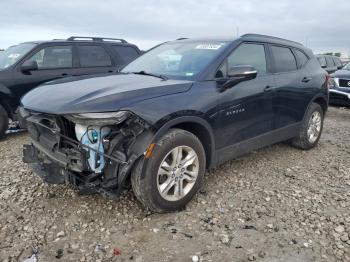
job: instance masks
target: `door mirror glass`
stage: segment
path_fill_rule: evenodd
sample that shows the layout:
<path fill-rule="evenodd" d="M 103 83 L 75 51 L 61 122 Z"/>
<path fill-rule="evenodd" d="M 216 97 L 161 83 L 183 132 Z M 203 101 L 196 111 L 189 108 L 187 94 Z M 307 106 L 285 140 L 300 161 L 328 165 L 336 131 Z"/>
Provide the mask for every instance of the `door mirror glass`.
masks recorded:
<path fill-rule="evenodd" d="M 21 71 L 23 72 L 27 72 L 34 71 L 38 70 L 38 65 L 36 61 L 34 61 L 28 60 L 24 62 L 21 66 Z"/>

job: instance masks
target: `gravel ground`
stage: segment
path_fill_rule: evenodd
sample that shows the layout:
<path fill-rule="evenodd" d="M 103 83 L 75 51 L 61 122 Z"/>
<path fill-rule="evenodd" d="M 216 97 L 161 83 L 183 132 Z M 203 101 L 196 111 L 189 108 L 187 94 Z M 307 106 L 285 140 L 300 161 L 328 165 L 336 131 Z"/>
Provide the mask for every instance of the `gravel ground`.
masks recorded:
<path fill-rule="evenodd" d="M 149 214 L 141 207 L 131 192 L 125 192 L 117 203 L 97 195 L 79 196 L 68 186 L 47 186 L 21 162 L 21 145 L 29 140 L 26 133 L 11 134 L 0 143 L 0 261 L 23 261 L 32 255 L 33 249 L 38 251 L 38 261 L 225 261 L 350 261 L 350 109 L 331 108 L 326 119 L 323 136 L 318 146 L 310 151 L 300 151 L 285 144 L 279 144 L 253 152 L 243 157 L 229 162 L 207 173 L 204 187 L 184 211 L 170 214 Z"/>

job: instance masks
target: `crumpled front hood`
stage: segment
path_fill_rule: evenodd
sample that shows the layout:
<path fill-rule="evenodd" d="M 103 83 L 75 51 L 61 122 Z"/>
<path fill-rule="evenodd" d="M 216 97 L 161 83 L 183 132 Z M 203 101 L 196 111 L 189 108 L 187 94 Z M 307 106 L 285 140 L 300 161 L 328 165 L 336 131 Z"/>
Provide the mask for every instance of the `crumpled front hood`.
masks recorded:
<path fill-rule="evenodd" d="M 332 74 L 332 77 L 341 78 L 350 79 L 350 70 L 340 70 L 336 71 L 336 72 Z"/>
<path fill-rule="evenodd" d="M 68 78 L 47 83 L 31 91 L 23 97 L 21 103 L 27 109 L 39 112 L 54 114 L 87 113 L 88 112 L 107 112 L 116 111 L 131 104 L 144 100 L 171 94 L 185 92 L 190 89 L 193 81 L 177 80 L 163 80 L 152 76 L 148 76 L 132 74 L 119 74 L 115 75 L 108 75 L 76 77 Z"/>

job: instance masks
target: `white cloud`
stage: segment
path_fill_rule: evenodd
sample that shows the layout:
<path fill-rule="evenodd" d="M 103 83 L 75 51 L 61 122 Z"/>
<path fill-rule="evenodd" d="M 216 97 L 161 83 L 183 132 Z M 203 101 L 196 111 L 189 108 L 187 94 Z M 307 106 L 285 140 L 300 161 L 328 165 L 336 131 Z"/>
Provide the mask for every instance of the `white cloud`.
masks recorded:
<path fill-rule="evenodd" d="M 8 45 L 29 40 L 63 38 L 73 35 L 120 37 L 136 44 L 145 49 L 163 41 L 184 37 L 213 36 L 225 35 L 234 37 L 238 26 L 240 34 L 251 32 L 278 36 L 305 43 L 307 39 L 309 46 L 317 52 L 324 51 L 333 51 L 350 52 L 350 37 L 348 30 L 350 23 L 350 2 L 346 0 L 322 0 L 318 1 L 304 0 L 272 0 L 268 1 L 254 0 L 218 0 L 214 1 L 178 0 L 169 1 L 161 0 L 107 0 L 103 1 L 93 0 L 64 0 L 58 1 L 36 0 L 29 1 L 11 0 L 2 0 L 0 12 L 0 47 L 7 47 Z"/>

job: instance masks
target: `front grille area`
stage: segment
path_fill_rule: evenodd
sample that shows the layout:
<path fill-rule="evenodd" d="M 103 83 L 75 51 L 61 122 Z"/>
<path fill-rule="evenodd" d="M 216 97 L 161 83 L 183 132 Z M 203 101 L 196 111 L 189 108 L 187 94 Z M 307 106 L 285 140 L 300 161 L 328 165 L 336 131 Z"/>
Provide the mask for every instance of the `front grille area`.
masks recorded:
<path fill-rule="evenodd" d="M 341 87 L 345 87 L 350 88 L 350 80 L 348 79 L 339 79 L 339 86 Z"/>

